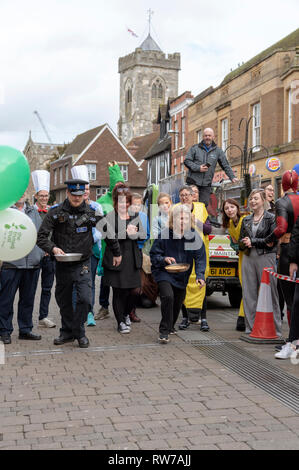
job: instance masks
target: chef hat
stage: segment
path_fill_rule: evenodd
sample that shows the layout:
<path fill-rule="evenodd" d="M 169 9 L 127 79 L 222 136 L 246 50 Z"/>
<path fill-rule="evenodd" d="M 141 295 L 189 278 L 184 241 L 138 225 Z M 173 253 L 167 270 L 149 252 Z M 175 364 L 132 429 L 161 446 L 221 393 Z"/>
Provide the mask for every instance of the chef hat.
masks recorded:
<path fill-rule="evenodd" d="M 79 166 L 74 166 L 71 170 L 72 178 L 75 179 L 87 180 L 89 185 L 89 180 L 88 169 L 86 165 L 77 165 Z"/>
<path fill-rule="evenodd" d="M 44 170 L 37 170 L 31 173 L 33 183 L 36 193 L 37 193 L 42 190 L 49 192 L 50 188 L 50 174 L 48 171 Z"/>

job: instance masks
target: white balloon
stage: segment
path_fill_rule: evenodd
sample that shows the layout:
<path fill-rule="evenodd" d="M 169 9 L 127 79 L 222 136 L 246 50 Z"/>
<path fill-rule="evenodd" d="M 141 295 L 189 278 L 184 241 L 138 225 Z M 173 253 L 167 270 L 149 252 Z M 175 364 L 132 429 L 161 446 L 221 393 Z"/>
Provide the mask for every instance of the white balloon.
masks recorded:
<path fill-rule="evenodd" d="M 28 255 L 35 246 L 37 238 L 37 231 L 35 226 L 31 219 L 25 214 L 19 210 L 8 208 L 0 212 L 0 260 L 5 261 L 15 261 Z"/>

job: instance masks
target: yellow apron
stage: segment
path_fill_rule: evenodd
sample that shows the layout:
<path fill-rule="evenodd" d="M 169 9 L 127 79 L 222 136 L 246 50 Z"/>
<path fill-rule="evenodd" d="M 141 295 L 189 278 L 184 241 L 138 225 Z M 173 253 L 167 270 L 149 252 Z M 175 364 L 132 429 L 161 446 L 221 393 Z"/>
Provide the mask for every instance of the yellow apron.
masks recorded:
<path fill-rule="evenodd" d="M 233 238 L 238 242 L 239 238 L 240 238 L 240 234 L 242 223 L 243 220 L 245 216 L 242 216 L 239 221 L 236 227 L 231 219 L 229 222 L 229 226 L 228 229 L 229 235 Z M 239 251 L 239 255 L 238 268 L 239 278 L 241 286 L 242 286 L 242 262 L 244 253 L 243 251 Z M 239 314 L 240 318 L 245 316 L 244 312 L 243 303 L 243 298 L 240 305 Z"/>
<path fill-rule="evenodd" d="M 200 289 L 196 283 L 195 262 L 193 262 L 193 267 L 188 283 L 186 291 L 186 296 L 184 302 L 185 307 L 189 310 L 201 310 L 202 308 L 206 293 L 206 286 Z M 193 205 L 194 207 L 192 212 L 197 220 L 203 223 L 208 219 L 208 213 L 204 203 L 195 202 Z M 202 231 L 196 226 L 196 229 L 200 235 L 204 242 L 206 254 L 206 263 L 205 278 L 207 279 L 209 272 L 209 235 L 204 236 Z"/>

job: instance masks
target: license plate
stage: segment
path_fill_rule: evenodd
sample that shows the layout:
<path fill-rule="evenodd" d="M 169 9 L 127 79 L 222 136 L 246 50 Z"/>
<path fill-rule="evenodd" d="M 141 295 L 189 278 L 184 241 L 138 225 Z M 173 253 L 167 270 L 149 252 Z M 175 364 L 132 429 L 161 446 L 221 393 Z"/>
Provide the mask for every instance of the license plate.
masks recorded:
<path fill-rule="evenodd" d="M 234 277 L 236 274 L 236 269 L 234 268 L 224 268 L 220 267 L 214 268 L 211 267 L 209 272 L 209 276 L 214 277 Z"/>

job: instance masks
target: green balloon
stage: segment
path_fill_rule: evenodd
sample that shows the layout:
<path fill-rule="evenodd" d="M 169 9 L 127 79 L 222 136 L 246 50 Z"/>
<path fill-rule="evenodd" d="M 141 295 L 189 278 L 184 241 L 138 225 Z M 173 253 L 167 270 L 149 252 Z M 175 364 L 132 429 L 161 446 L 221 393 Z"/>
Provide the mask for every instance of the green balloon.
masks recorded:
<path fill-rule="evenodd" d="M 0 146 L 0 210 L 3 210 L 11 206 L 21 198 L 25 192 L 28 186 L 30 177 L 30 168 L 27 160 L 23 153 L 16 149 L 8 146 Z"/>

